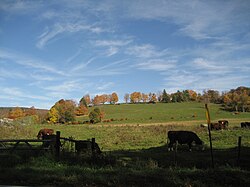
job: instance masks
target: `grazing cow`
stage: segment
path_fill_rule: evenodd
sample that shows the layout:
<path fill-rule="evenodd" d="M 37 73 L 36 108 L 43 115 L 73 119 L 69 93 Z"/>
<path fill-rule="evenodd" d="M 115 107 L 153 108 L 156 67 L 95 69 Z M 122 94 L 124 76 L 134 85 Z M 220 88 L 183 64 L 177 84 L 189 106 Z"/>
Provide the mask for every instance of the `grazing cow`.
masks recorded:
<path fill-rule="evenodd" d="M 96 142 L 95 143 L 93 148 L 92 147 L 92 142 L 88 140 L 78 140 L 80 141 L 76 141 L 75 144 L 75 149 L 78 154 L 82 152 L 87 152 L 93 149 L 93 151 L 95 152 L 93 153 L 100 154 L 102 153 L 100 149 L 100 148 Z"/>
<path fill-rule="evenodd" d="M 217 130 L 226 129 L 228 126 L 228 121 L 226 120 L 220 120 L 216 123 L 212 123 L 210 124 L 211 130 Z"/>
<path fill-rule="evenodd" d="M 38 133 L 37 138 L 40 139 L 42 138 L 42 140 L 44 136 L 47 135 L 51 135 L 55 132 L 53 131 L 55 130 L 51 129 L 43 128 L 45 129 L 41 129 Z"/>
<path fill-rule="evenodd" d="M 227 120 L 219 120 L 218 123 L 221 124 L 222 128 L 225 127 L 223 128 L 227 128 L 229 123 Z"/>
<path fill-rule="evenodd" d="M 42 136 L 42 140 L 53 140 L 50 142 L 43 142 L 43 147 L 47 147 L 47 148 L 51 146 L 51 148 L 55 147 L 56 143 L 56 135 L 52 134 L 46 134 Z"/>
<path fill-rule="evenodd" d="M 221 125 L 218 123 L 210 123 L 210 129 L 213 130 L 221 130 Z"/>
<path fill-rule="evenodd" d="M 188 144 L 190 152 L 191 150 L 192 144 L 194 141 L 196 145 L 203 145 L 203 143 L 199 137 L 194 132 L 188 131 L 169 131 L 168 134 L 168 138 L 170 141 L 168 145 L 168 149 L 170 150 L 171 148 L 173 151 L 173 144 L 177 143 L 182 144 Z"/>
<path fill-rule="evenodd" d="M 241 128 L 245 128 L 249 127 L 250 129 L 250 122 L 242 122 L 241 124 Z"/>

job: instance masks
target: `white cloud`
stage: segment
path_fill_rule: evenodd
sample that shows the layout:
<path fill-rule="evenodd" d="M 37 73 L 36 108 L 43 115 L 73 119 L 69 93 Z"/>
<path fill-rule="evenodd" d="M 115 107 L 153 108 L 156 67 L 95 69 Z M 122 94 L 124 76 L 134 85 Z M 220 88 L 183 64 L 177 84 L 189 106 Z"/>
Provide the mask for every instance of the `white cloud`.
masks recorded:
<path fill-rule="evenodd" d="M 108 57 L 112 56 L 118 53 L 119 49 L 116 47 L 111 46 L 110 48 L 109 46 L 109 48 L 106 53 L 108 54 L 106 54 L 107 56 Z"/>
<path fill-rule="evenodd" d="M 94 25 L 89 25 L 84 22 L 82 22 L 72 23 L 71 20 L 69 22 L 63 23 L 64 22 L 54 24 L 49 30 L 47 27 L 46 27 L 44 32 L 38 37 L 38 41 L 36 45 L 38 48 L 42 49 L 48 43 L 57 38 L 58 35 L 65 33 L 74 33 L 84 31 L 88 31 L 93 33 L 97 33 L 105 32 L 105 29 L 102 28 Z"/>
<path fill-rule="evenodd" d="M 123 46 L 127 45 L 133 41 L 131 40 L 96 40 L 95 42 L 91 42 L 96 46 L 105 46 L 103 47 L 110 46 Z"/>
<path fill-rule="evenodd" d="M 161 59 L 153 59 L 149 60 L 145 62 L 143 62 L 136 64 L 136 66 L 138 69 L 147 70 L 162 71 L 166 71 L 176 67 L 176 61 L 173 61 Z"/>
<path fill-rule="evenodd" d="M 7 59 L 5 60 L 10 60 L 11 62 L 16 63 L 20 65 L 22 65 L 28 68 L 37 69 L 42 71 L 49 72 L 61 75 L 66 75 L 61 71 L 57 69 L 59 68 L 55 68 L 49 65 L 45 62 L 40 60 L 35 59 L 31 57 L 26 57 L 23 55 L 21 55 L 14 53 L 3 50 L 0 49 L 0 58 Z"/>
<path fill-rule="evenodd" d="M 102 83 L 101 85 L 97 86 L 97 90 L 103 91 L 101 90 L 107 90 L 115 86 L 116 85 L 112 82 L 107 82 L 109 83 Z"/>
<path fill-rule="evenodd" d="M 2 87 L 1 90 L 1 95 L 5 97 L 7 99 L 18 100 L 26 98 L 30 99 L 47 100 L 48 100 L 48 98 L 44 96 L 37 95 L 33 95 L 29 93 L 25 92 L 19 88 L 15 87 Z"/>
<path fill-rule="evenodd" d="M 42 3 L 38 1 L 14 1 L 2 0 L 0 3 L 0 10 L 2 10 L 8 13 L 9 14 L 28 14 L 37 10 L 42 7 Z"/>
<path fill-rule="evenodd" d="M 93 43 L 91 44 L 97 47 L 104 47 L 106 50 L 105 55 L 108 57 L 112 56 L 118 53 L 121 47 L 126 46 L 132 42 L 132 40 L 131 39 L 127 40 L 98 40 L 90 42 Z M 108 48 L 108 49 L 105 48 L 109 47 Z"/>
<path fill-rule="evenodd" d="M 219 73 L 220 74 L 224 73 L 229 70 L 229 68 L 225 66 L 222 66 L 218 63 L 220 62 L 214 62 L 206 60 L 202 58 L 198 58 L 194 59 L 193 63 L 193 67 L 197 69 L 203 69 L 205 71 L 210 71 L 210 73 L 215 72 Z"/>
<path fill-rule="evenodd" d="M 131 55 L 141 58 L 150 58 L 161 57 L 166 55 L 168 51 L 166 50 L 158 51 L 155 46 L 154 46 L 150 44 L 146 44 L 142 45 L 136 45 L 128 47 L 126 51 L 124 52 L 126 53 L 130 55 Z"/>
<path fill-rule="evenodd" d="M 61 84 L 46 86 L 48 87 L 44 87 L 44 89 L 51 91 L 58 92 L 62 92 L 60 93 L 67 92 L 71 92 L 81 88 L 83 86 L 77 81 L 64 81 L 66 82 L 62 82 Z"/>
<path fill-rule="evenodd" d="M 79 71 L 77 72 L 81 71 L 81 73 L 83 69 L 86 69 L 89 64 L 93 63 L 96 58 L 97 57 L 93 57 L 91 58 L 86 62 L 81 63 L 74 66 L 71 70 L 72 73 L 76 72 Z"/>
<path fill-rule="evenodd" d="M 226 32 L 227 35 L 232 34 L 232 30 L 236 25 L 240 26 L 242 22 L 247 22 L 250 15 L 249 10 L 249 6 L 250 6 L 248 1 L 242 1 L 238 2 L 232 1 L 211 1 L 207 2 L 201 1 L 164 1 L 158 0 L 154 1 L 146 0 L 140 0 L 138 1 L 131 1 L 127 2 L 127 9 L 124 16 L 134 19 L 141 19 L 158 20 L 164 22 L 172 22 L 180 27 L 180 32 L 197 40 L 204 39 L 214 38 L 224 36 Z M 239 32 L 236 29 L 235 32 Z"/>

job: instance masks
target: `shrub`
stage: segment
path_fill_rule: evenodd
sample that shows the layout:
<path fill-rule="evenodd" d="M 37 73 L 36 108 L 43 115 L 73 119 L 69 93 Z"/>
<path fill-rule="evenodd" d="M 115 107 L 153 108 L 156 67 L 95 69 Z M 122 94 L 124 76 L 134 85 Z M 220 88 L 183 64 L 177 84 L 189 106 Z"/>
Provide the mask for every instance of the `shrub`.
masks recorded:
<path fill-rule="evenodd" d="M 97 107 L 95 108 L 89 113 L 89 117 L 90 121 L 92 124 L 95 123 L 101 122 L 101 121 L 104 117 L 104 112 L 102 111 Z"/>

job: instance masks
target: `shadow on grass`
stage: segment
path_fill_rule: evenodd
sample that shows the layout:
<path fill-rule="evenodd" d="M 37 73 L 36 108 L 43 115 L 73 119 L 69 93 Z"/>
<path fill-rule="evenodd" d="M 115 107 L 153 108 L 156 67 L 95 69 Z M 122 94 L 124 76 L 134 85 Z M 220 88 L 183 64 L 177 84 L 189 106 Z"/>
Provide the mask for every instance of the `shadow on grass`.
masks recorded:
<path fill-rule="evenodd" d="M 187 146 L 179 147 L 175 158 L 174 152 L 168 152 L 166 146 L 163 146 L 140 150 L 125 150 L 106 152 L 101 156 L 94 158 L 84 155 L 78 156 L 71 154 L 63 154 L 59 162 L 55 161 L 53 155 L 49 154 L 38 155 L 16 154 L 0 154 L 0 184 L 5 185 L 30 185 L 34 186 L 41 185 L 64 186 L 157 186 L 250 186 L 250 148 L 246 147 L 242 147 L 241 154 L 240 167 L 237 166 L 237 160 L 238 150 L 235 148 L 219 150 L 214 150 L 215 169 L 210 168 L 211 165 L 210 150 L 200 151 L 195 150 L 189 153 Z"/>

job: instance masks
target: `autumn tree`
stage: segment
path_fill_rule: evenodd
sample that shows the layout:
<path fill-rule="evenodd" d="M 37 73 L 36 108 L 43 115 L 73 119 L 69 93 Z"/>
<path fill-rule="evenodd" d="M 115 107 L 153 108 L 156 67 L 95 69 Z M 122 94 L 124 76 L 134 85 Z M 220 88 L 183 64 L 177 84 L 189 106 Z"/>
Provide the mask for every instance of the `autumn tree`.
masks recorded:
<path fill-rule="evenodd" d="M 80 105 L 87 107 L 88 104 L 87 103 L 85 97 L 82 97 L 79 102 L 79 106 Z"/>
<path fill-rule="evenodd" d="M 100 103 L 105 104 L 107 101 L 108 103 L 109 97 L 107 94 L 103 94 L 99 96 L 99 99 Z"/>
<path fill-rule="evenodd" d="M 246 87 L 239 87 L 236 89 L 232 89 L 228 92 L 223 94 L 223 101 L 226 107 L 232 110 L 239 111 L 240 108 L 243 113 L 247 108 L 248 104 L 250 104 L 250 96 L 249 98 L 250 93 L 250 89 Z"/>
<path fill-rule="evenodd" d="M 245 112 L 245 108 L 247 105 L 250 98 L 248 95 L 246 90 L 243 90 L 241 94 L 240 95 L 240 99 L 239 100 L 241 101 L 239 101 L 242 108 L 242 112 Z"/>
<path fill-rule="evenodd" d="M 104 112 L 100 110 L 101 109 L 97 107 L 93 109 L 89 114 L 89 118 L 91 122 L 92 123 L 96 123 L 101 122 L 104 117 L 105 113 Z"/>
<path fill-rule="evenodd" d="M 157 102 L 157 97 L 155 93 L 149 93 L 149 102 Z"/>
<path fill-rule="evenodd" d="M 34 106 L 32 106 L 32 107 L 27 109 L 26 111 L 25 109 L 25 115 L 28 116 L 36 115 L 36 110 Z"/>
<path fill-rule="evenodd" d="M 142 93 L 141 96 L 142 96 L 142 100 L 144 103 L 148 102 L 149 98 L 148 94 Z"/>
<path fill-rule="evenodd" d="M 52 123 L 52 121 L 56 121 L 60 123 L 65 123 L 75 121 L 75 116 L 76 104 L 75 102 L 71 100 L 66 100 L 62 99 L 55 103 L 55 104 L 50 110 L 49 119 Z M 51 120 L 52 119 L 54 120 Z"/>
<path fill-rule="evenodd" d="M 58 123 L 59 121 L 59 114 L 55 106 L 54 106 L 49 110 L 48 115 L 48 120 L 52 123 Z"/>
<path fill-rule="evenodd" d="M 214 90 L 204 90 L 203 93 L 204 100 L 207 102 L 214 103 L 220 103 L 220 95 L 218 91 Z"/>
<path fill-rule="evenodd" d="M 132 92 L 134 93 L 130 94 L 130 99 L 131 103 L 136 103 L 140 102 L 142 97 L 140 92 Z"/>
<path fill-rule="evenodd" d="M 23 110 L 24 109 L 22 109 L 19 107 L 15 107 L 14 109 L 10 110 L 8 118 L 13 119 L 21 118 L 25 116 L 25 114 Z"/>
<path fill-rule="evenodd" d="M 118 97 L 117 93 L 113 92 L 111 95 L 111 96 L 110 100 L 111 98 L 110 102 L 113 104 L 117 103 L 118 101 Z"/>
<path fill-rule="evenodd" d="M 188 90 L 189 97 L 191 101 L 197 101 L 198 94 L 194 91 L 192 90 Z"/>
<path fill-rule="evenodd" d="M 76 106 L 75 113 L 77 116 L 86 115 L 88 114 L 88 108 L 85 106 L 81 104 L 79 104 L 77 108 Z"/>
<path fill-rule="evenodd" d="M 95 105 L 96 107 L 96 105 L 100 105 L 101 101 L 101 97 L 98 95 L 96 95 L 93 100 L 92 102 L 94 106 Z"/>
<path fill-rule="evenodd" d="M 87 106 L 91 103 L 91 99 L 89 94 L 88 94 L 84 96 L 85 101 L 87 105 Z"/>

